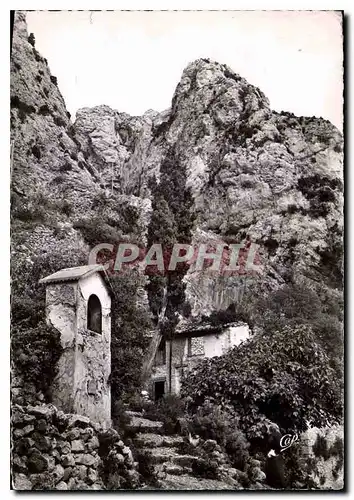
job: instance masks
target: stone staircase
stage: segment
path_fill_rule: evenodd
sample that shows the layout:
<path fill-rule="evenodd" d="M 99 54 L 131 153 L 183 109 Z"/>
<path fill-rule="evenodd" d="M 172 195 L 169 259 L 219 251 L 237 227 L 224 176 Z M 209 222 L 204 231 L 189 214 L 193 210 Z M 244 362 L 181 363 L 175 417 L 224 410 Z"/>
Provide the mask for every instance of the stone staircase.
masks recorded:
<path fill-rule="evenodd" d="M 177 434 L 168 436 L 164 434 L 162 422 L 154 421 L 144 417 L 142 413 L 130 411 L 126 411 L 127 415 L 131 418 L 129 429 L 135 434 L 134 443 L 144 452 L 148 453 L 159 481 L 159 489 L 166 490 L 234 490 L 235 487 L 230 480 L 230 484 L 223 481 L 212 479 L 207 479 L 194 476 L 192 470 L 193 463 L 200 462 L 204 462 L 204 459 L 195 455 L 183 452 L 184 438 Z"/>

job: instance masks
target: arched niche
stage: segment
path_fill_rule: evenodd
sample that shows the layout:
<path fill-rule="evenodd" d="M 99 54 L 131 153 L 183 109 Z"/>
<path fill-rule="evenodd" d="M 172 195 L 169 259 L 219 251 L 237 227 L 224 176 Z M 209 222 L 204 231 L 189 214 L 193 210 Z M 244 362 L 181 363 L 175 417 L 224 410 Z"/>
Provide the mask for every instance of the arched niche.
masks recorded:
<path fill-rule="evenodd" d="M 97 295 L 93 294 L 89 298 L 87 308 L 87 328 L 91 331 L 101 334 L 102 332 L 102 308 L 101 303 Z"/>

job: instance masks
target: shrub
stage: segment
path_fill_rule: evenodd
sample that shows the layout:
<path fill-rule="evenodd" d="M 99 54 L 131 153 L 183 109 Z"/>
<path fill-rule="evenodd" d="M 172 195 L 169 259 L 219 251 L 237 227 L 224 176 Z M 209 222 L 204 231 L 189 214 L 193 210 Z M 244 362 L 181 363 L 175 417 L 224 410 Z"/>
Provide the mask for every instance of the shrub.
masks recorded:
<path fill-rule="evenodd" d="M 46 219 L 47 214 L 45 209 L 42 205 L 28 203 L 28 204 L 20 206 L 14 208 L 12 214 L 16 218 L 27 223 L 43 223 Z"/>
<path fill-rule="evenodd" d="M 13 319 L 17 322 L 21 323 L 26 322 L 26 326 L 35 327 L 40 321 L 44 321 L 44 308 L 42 303 L 26 295 L 22 296 L 17 296 L 16 294 L 11 297 L 11 315 Z"/>
<path fill-rule="evenodd" d="M 42 58 L 38 51 L 33 47 L 33 53 L 36 60 L 38 62 L 42 61 Z"/>
<path fill-rule="evenodd" d="M 66 127 L 64 126 L 66 126 L 66 122 L 62 117 L 58 115 L 54 115 L 53 117 L 54 123 L 58 126 Z"/>
<path fill-rule="evenodd" d="M 52 75 L 50 77 L 51 82 L 55 85 L 57 86 L 57 77 L 56 77 Z"/>
<path fill-rule="evenodd" d="M 34 48 L 35 46 L 35 37 L 33 33 L 29 33 L 31 34 L 28 37 L 28 41 Z"/>
<path fill-rule="evenodd" d="M 69 216 L 72 214 L 73 210 L 72 206 L 71 205 L 67 200 L 63 200 L 61 207 L 61 211 L 66 215 Z"/>
<path fill-rule="evenodd" d="M 241 187 L 245 189 L 249 189 L 253 187 L 254 185 L 254 181 L 252 180 L 246 179 L 241 182 Z"/>
<path fill-rule="evenodd" d="M 307 429 L 307 421 L 321 425 L 327 424 L 327 419 L 331 422 L 338 422 L 342 415 L 341 383 L 337 380 L 335 372 L 329 365 L 328 357 L 318 343 L 310 327 L 302 326 L 285 326 L 281 329 L 270 333 L 256 336 L 234 348 L 223 356 L 207 359 L 200 363 L 195 370 L 182 380 L 182 396 L 189 396 L 196 407 L 208 399 L 218 404 L 232 406 L 240 419 L 240 426 L 250 440 L 260 436 L 257 425 L 265 419 L 277 423 L 282 431 L 301 431 Z"/>
<path fill-rule="evenodd" d="M 38 145 L 34 145 L 31 150 L 33 155 L 38 159 L 36 160 L 40 160 L 41 156 L 41 150 L 39 146 Z"/>
<path fill-rule="evenodd" d="M 30 113 L 35 113 L 36 109 L 32 105 L 28 105 L 28 104 L 22 101 L 21 101 L 19 97 L 15 95 L 14 95 L 12 96 L 11 97 L 11 107 L 13 108 L 17 108 L 19 111 L 19 117 L 22 122 L 26 119 L 27 115 L 32 114 Z"/>
<path fill-rule="evenodd" d="M 330 456 L 336 456 L 342 458 L 344 457 L 344 446 L 343 439 L 342 439 L 338 436 L 337 436 L 332 446 L 330 447 L 329 452 Z"/>
<path fill-rule="evenodd" d="M 311 476 L 316 469 L 316 461 L 310 456 L 306 461 L 306 456 L 303 448 L 299 444 L 298 442 L 283 453 L 285 476 L 285 480 L 288 489 L 311 489 L 316 488 L 316 484 Z"/>
<path fill-rule="evenodd" d="M 59 175 L 55 177 L 54 177 L 52 181 L 55 184 L 62 184 L 65 180 L 65 176 L 63 175 Z"/>
<path fill-rule="evenodd" d="M 75 151 L 71 151 L 70 153 L 70 157 L 75 161 L 79 160 L 78 159 L 77 153 Z"/>
<path fill-rule="evenodd" d="M 59 168 L 59 171 L 62 172 L 68 172 L 72 170 L 72 166 L 70 162 L 69 161 L 65 161 Z"/>
<path fill-rule="evenodd" d="M 328 459 L 330 455 L 327 441 L 325 437 L 319 434 L 317 434 L 316 440 L 313 446 L 313 452 L 315 456 L 319 458 L 320 457 L 324 458 L 324 461 Z"/>
<path fill-rule="evenodd" d="M 195 476 L 204 478 L 209 479 L 219 479 L 219 470 L 218 463 L 214 460 L 212 460 L 206 456 L 203 460 L 194 460 L 192 463 L 192 471 Z"/>
<path fill-rule="evenodd" d="M 167 434 L 174 434 L 180 430 L 180 419 L 184 414 L 184 402 L 178 396 L 170 394 L 166 396 L 158 401 L 157 403 L 145 403 L 144 408 L 146 417 L 152 420 L 163 421 L 164 432 Z"/>
<path fill-rule="evenodd" d="M 122 432 L 125 436 L 131 419 L 127 413 L 126 414 L 126 409 L 123 403 L 119 400 L 114 400 L 112 406 L 112 419 L 113 427 L 121 432 Z"/>
<path fill-rule="evenodd" d="M 109 224 L 103 223 L 101 217 L 96 217 L 89 219 L 82 219 L 74 222 L 73 227 L 81 232 L 87 243 L 93 246 L 98 245 L 96 244 L 106 242 L 104 243 L 118 244 L 121 239 L 121 233 L 111 226 Z"/>
<path fill-rule="evenodd" d="M 74 247 L 67 239 L 63 241 L 57 241 L 55 248 L 48 248 L 46 253 L 41 253 L 36 256 L 32 254 L 30 259 L 26 254 L 16 252 L 11 261 L 12 298 L 12 324 L 25 320 L 22 324 L 35 326 L 44 313 L 45 307 L 45 287 L 38 283 L 39 279 L 49 275 L 63 268 L 87 264 L 87 254 L 79 247 Z"/>
<path fill-rule="evenodd" d="M 37 326 L 31 327 L 19 324 L 13 325 L 11 335 L 11 357 L 13 362 L 23 377 L 25 382 L 33 383 L 38 391 L 42 391 L 50 402 L 49 389 L 56 374 L 56 364 L 62 352 L 60 340 L 60 332 L 41 321 Z"/>
<path fill-rule="evenodd" d="M 51 112 L 47 104 L 42 105 L 39 109 L 38 112 L 38 113 L 44 115 L 49 115 Z"/>
<path fill-rule="evenodd" d="M 239 428 L 239 424 L 237 416 L 234 410 L 230 407 L 224 409 L 219 406 L 206 401 L 203 405 L 199 407 L 194 415 L 188 417 L 188 427 L 191 433 L 195 435 L 199 435 L 203 440 L 211 439 L 216 441 L 225 450 L 229 457 L 233 467 L 243 470 L 249 458 L 248 448 L 249 444 L 244 434 Z"/>

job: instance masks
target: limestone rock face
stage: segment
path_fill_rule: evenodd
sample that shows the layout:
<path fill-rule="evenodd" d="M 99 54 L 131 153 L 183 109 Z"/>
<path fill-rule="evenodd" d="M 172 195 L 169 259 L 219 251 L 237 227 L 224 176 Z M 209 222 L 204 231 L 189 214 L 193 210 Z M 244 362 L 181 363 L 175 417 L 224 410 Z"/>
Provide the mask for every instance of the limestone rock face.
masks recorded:
<path fill-rule="evenodd" d="M 247 236 L 253 242 L 259 245 L 260 258 L 265 266 L 267 276 L 280 283 L 287 280 L 290 273 L 325 281 L 330 285 L 340 286 L 340 249 L 342 245 L 342 213 L 343 209 L 342 186 L 342 135 L 332 124 L 322 118 L 298 117 L 286 112 L 273 112 L 265 95 L 225 65 L 206 59 L 200 59 L 187 66 L 175 91 L 170 109 L 161 113 L 152 113 L 139 119 L 118 113 L 104 106 L 79 111 L 74 127 L 81 136 L 86 134 L 86 141 L 90 141 L 83 117 L 95 123 L 95 138 L 90 143 L 114 144 L 114 155 L 109 146 L 105 151 L 115 163 L 114 169 L 121 172 L 121 190 L 144 198 L 149 197 L 148 180 L 154 176 L 158 179 L 160 165 L 170 147 L 174 147 L 179 157 L 180 165 L 187 169 L 188 176 L 187 185 L 192 188 L 197 216 L 195 242 L 199 241 L 199 234 L 203 233 L 209 241 L 240 241 Z M 218 296 L 209 308 L 227 306 L 227 301 L 220 300 L 220 294 L 225 287 L 224 279 L 219 286 L 214 280 L 200 275 L 188 278 L 192 283 L 190 287 L 205 297 L 207 290 L 213 288 Z M 125 123 L 130 132 L 122 136 L 120 126 L 113 127 L 114 116 L 116 123 Z"/>
<path fill-rule="evenodd" d="M 68 116 L 63 99 L 46 62 L 28 42 L 24 14 L 18 13 L 15 25 L 11 77 L 13 160 L 13 178 L 15 236 L 24 246 L 16 245 L 13 258 L 29 268 L 42 248 L 64 247 L 72 249 L 76 259 L 71 265 L 84 263 L 94 240 L 88 232 L 91 223 L 100 228 L 99 241 L 112 243 L 137 237 L 144 242 L 151 211 L 150 178 L 159 177 L 161 163 L 172 146 L 178 158 L 177 168 L 185 168 L 188 175 L 187 184 L 192 190 L 196 215 L 194 241 L 199 243 L 201 233 L 207 241 L 240 242 L 247 238 L 259 246 L 259 256 L 264 266 L 263 281 L 275 285 L 288 280 L 291 274 L 322 282 L 331 287 L 341 287 L 341 265 L 343 196 L 343 146 L 341 133 L 329 121 L 314 117 L 296 117 L 292 113 L 271 111 L 269 100 L 261 91 L 225 65 L 208 59 L 198 59 L 186 67 L 173 95 L 170 108 L 162 112 L 148 111 L 140 117 L 129 116 L 105 105 L 80 109 L 73 124 Z M 225 280 L 199 274 L 187 277 L 187 293 L 196 315 L 203 310 L 196 294 L 203 295 L 213 288 L 215 299 L 209 301 L 207 310 L 226 308 L 231 294 L 225 292 Z M 28 230 L 24 221 L 44 199 L 47 215 L 38 214 L 38 222 Z M 239 287 L 230 280 L 230 289 Z"/>
<path fill-rule="evenodd" d="M 82 133 L 73 126 L 55 77 L 51 73 L 48 63 L 28 40 L 25 13 L 16 11 L 15 17 L 11 61 L 11 133 L 12 247 L 11 252 L 14 301 L 21 296 L 32 297 L 39 279 L 45 275 L 45 266 L 49 272 L 64 267 L 87 264 L 90 250 L 96 244 L 108 241 L 115 242 L 132 233 L 144 234 L 151 200 L 124 194 L 120 186 L 111 186 L 111 163 L 116 160 L 117 173 L 119 164 L 134 147 L 130 142 L 136 140 L 129 128 L 125 139 L 118 139 L 115 134 L 116 127 L 124 138 L 123 126 L 127 118 L 104 107 L 104 119 L 89 110 L 86 122 L 84 110 L 78 114 L 78 121 L 83 125 Z M 145 119 L 136 118 L 136 131 L 145 123 Z M 88 127 L 91 120 L 95 126 Z M 102 128 L 97 127 L 100 119 Z"/>

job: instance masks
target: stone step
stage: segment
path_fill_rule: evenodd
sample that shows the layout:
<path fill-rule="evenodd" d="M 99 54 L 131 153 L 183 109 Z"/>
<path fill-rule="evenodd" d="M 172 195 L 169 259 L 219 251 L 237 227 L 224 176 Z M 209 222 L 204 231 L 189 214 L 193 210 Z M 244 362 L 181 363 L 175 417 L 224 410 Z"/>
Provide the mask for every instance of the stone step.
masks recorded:
<path fill-rule="evenodd" d="M 183 441 L 183 437 L 176 435 L 169 436 L 157 434 L 149 432 L 151 433 L 139 433 L 135 436 L 135 440 L 139 446 L 147 447 L 151 448 L 162 447 L 178 447 Z"/>
<path fill-rule="evenodd" d="M 145 448 L 145 450 L 151 454 L 151 459 L 152 463 L 157 464 L 169 463 L 183 467 L 191 468 L 192 464 L 195 462 L 205 461 L 199 457 L 190 455 L 185 455 L 177 453 L 172 447 L 158 447 L 156 448 Z"/>
<path fill-rule="evenodd" d="M 131 417 L 143 417 L 143 413 L 141 412 L 129 410 L 127 410 L 126 409 L 125 414 Z"/>
<path fill-rule="evenodd" d="M 179 475 L 167 474 L 165 478 L 161 480 L 161 489 L 166 490 L 204 490 L 208 491 L 219 490 L 235 490 L 235 487 L 221 481 L 212 479 L 207 479 L 195 477 L 188 475 Z"/>
<path fill-rule="evenodd" d="M 166 474 L 177 476 L 181 475 L 192 474 L 192 469 L 187 467 L 183 467 L 175 464 L 165 463 L 161 463 L 163 464 L 156 464 L 155 466 L 155 470 L 161 477 L 165 477 Z"/>
<path fill-rule="evenodd" d="M 130 422 L 127 426 L 128 428 L 137 433 L 152 433 L 161 434 L 163 430 L 163 423 L 158 421 L 152 421 L 139 416 L 132 416 Z"/>

